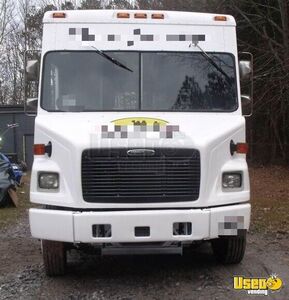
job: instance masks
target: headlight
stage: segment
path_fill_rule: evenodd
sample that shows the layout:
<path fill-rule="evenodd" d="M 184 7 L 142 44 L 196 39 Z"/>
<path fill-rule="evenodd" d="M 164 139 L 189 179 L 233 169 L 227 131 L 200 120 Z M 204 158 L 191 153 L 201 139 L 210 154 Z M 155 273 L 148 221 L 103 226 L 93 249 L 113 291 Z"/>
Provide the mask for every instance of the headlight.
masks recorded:
<path fill-rule="evenodd" d="M 46 173 L 42 172 L 40 173 L 39 174 L 38 180 L 39 184 L 39 187 L 43 189 L 58 189 L 59 185 L 59 174 L 57 173 Z"/>
<path fill-rule="evenodd" d="M 242 174 L 240 173 L 223 173 L 222 184 L 223 188 L 240 188 L 242 184 Z"/>

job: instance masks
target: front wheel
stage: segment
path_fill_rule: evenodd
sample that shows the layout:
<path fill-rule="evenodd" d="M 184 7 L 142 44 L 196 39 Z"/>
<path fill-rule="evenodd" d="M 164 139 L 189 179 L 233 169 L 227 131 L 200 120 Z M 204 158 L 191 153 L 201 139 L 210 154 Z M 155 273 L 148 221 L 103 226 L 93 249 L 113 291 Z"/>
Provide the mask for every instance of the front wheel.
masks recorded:
<path fill-rule="evenodd" d="M 218 238 L 211 241 L 213 252 L 218 261 L 225 264 L 237 264 L 241 262 L 244 256 L 246 247 L 246 231 L 245 231 L 241 234 L 243 235 L 233 236 L 222 236 Z"/>
<path fill-rule="evenodd" d="M 57 276 L 62 275 L 65 273 L 66 265 L 66 254 L 65 243 L 56 241 L 44 240 L 41 241 L 42 247 L 42 252 L 45 271 L 48 276 Z"/>

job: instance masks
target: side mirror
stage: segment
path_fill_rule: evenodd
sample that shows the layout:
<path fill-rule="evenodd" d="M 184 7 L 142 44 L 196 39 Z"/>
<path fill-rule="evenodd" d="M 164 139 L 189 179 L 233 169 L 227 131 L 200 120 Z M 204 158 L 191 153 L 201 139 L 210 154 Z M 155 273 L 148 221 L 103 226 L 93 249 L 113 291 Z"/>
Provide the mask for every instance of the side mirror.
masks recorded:
<path fill-rule="evenodd" d="M 24 110 L 26 115 L 31 116 L 36 116 L 38 96 L 39 74 L 41 54 L 41 50 L 25 50 L 24 61 L 25 68 L 24 73 L 24 89 L 25 99 L 28 99 L 24 103 Z"/>
<path fill-rule="evenodd" d="M 240 60 L 239 63 L 240 79 L 243 80 L 249 80 L 251 78 L 252 72 L 252 68 L 251 61 L 244 60 Z"/>
<path fill-rule="evenodd" d="M 248 95 L 241 95 L 242 112 L 242 115 L 248 117 L 252 116 L 253 110 L 253 102 L 250 96 Z"/>
<path fill-rule="evenodd" d="M 240 77 L 241 99 L 242 113 L 244 117 L 249 117 L 252 115 L 253 111 L 253 88 L 254 90 L 253 79 L 254 75 L 253 70 L 253 56 L 251 53 L 247 52 L 243 52 L 239 53 L 239 69 Z"/>
<path fill-rule="evenodd" d="M 37 108 L 38 102 L 38 98 L 28 98 L 26 103 L 27 107 L 33 109 L 31 110 L 36 110 Z"/>
<path fill-rule="evenodd" d="M 25 107 L 25 111 L 28 116 L 36 116 L 37 109 L 38 103 L 38 98 L 29 98 L 26 100 Z"/>
<path fill-rule="evenodd" d="M 28 60 L 26 64 L 26 75 L 27 81 L 38 81 L 39 75 L 39 61 L 37 60 Z"/>

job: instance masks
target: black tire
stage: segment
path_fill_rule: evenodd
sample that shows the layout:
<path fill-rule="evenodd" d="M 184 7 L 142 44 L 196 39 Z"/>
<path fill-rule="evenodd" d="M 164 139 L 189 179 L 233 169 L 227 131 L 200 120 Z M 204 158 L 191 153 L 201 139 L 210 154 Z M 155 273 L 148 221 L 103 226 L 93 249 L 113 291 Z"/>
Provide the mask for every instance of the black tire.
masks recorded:
<path fill-rule="evenodd" d="M 215 239 L 211 241 L 213 252 L 217 260 L 224 264 L 237 264 L 241 262 L 244 256 L 246 247 L 246 231 L 245 231 L 241 233 L 243 234 L 242 235 L 234 236 L 222 236 L 217 239 Z"/>
<path fill-rule="evenodd" d="M 66 252 L 65 243 L 56 241 L 43 240 L 41 241 L 42 245 L 42 252 L 45 271 L 48 276 L 58 276 L 63 275 L 65 274 L 66 264 Z"/>

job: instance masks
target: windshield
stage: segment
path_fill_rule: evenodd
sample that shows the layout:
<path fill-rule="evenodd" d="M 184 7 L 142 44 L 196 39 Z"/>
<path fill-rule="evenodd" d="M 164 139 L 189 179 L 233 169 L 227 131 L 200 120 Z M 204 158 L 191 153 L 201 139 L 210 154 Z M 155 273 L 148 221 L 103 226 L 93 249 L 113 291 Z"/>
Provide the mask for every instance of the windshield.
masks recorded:
<path fill-rule="evenodd" d="M 233 55 L 224 53 L 220 54 L 209 54 L 219 68 L 215 67 L 201 52 L 153 52 L 105 52 L 111 57 L 121 63 L 132 71 L 122 68 L 95 51 L 64 51 L 62 52 L 50 52 L 45 55 L 43 72 L 41 105 L 43 109 L 50 111 L 68 111 L 72 112 L 89 111 L 233 111 L 237 109 L 235 66 Z"/>

